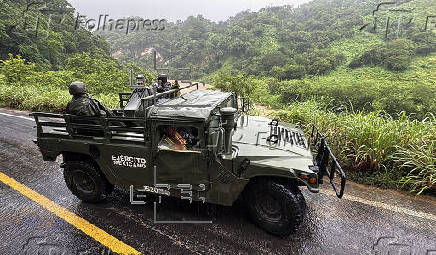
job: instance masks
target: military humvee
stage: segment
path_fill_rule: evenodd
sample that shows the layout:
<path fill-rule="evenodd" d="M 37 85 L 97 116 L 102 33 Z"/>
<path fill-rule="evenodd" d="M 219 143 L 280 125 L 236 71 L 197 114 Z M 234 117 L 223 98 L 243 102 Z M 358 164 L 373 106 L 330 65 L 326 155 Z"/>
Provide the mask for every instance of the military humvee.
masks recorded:
<path fill-rule="evenodd" d="M 231 93 L 212 90 L 196 90 L 177 96 L 178 89 L 158 93 L 149 87 L 137 86 L 132 93 L 120 93 L 120 108 L 114 111 L 115 116 L 98 118 L 44 113 L 32 113 L 37 125 L 37 144 L 45 161 L 54 161 L 62 154 L 65 181 L 72 193 L 85 202 L 99 202 L 109 195 L 115 186 L 125 189 L 134 188 L 181 198 L 185 194 L 191 194 L 191 200 L 229 206 L 239 199 L 244 203 L 250 218 L 254 223 L 268 232 L 277 235 L 287 235 L 297 230 L 305 215 L 306 203 L 299 187 L 305 186 L 313 193 L 319 192 L 319 186 L 323 181 L 323 176 L 327 175 L 338 197 L 342 197 L 345 185 L 345 175 L 332 153 L 324 137 L 314 128 L 310 139 L 306 139 L 303 130 L 288 123 L 283 123 L 263 117 L 245 115 L 250 105 L 248 100 Z M 340 178 L 340 189 L 336 188 L 336 177 Z M 199 83 L 191 83 L 190 87 L 199 87 Z"/>

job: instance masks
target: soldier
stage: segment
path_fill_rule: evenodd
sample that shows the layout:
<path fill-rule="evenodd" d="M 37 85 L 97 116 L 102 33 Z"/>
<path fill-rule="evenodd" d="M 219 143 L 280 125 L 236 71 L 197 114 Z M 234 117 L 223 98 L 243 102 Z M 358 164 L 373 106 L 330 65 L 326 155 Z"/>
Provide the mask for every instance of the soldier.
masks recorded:
<path fill-rule="evenodd" d="M 136 77 L 136 81 L 137 85 L 141 85 L 145 86 L 146 85 L 146 81 L 144 75 L 140 74 Z"/>
<path fill-rule="evenodd" d="M 179 90 L 173 95 L 173 97 L 177 97 L 181 95 L 180 88 L 180 86 L 177 80 L 176 79 L 174 83 L 171 88 L 171 89 L 175 89 Z"/>
<path fill-rule="evenodd" d="M 73 97 L 71 101 L 68 104 L 65 111 L 69 114 L 81 116 L 113 116 L 113 113 L 97 100 L 92 98 L 88 96 L 88 91 L 85 86 L 82 82 L 77 81 L 71 83 L 69 87 L 69 92 Z"/>
<path fill-rule="evenodd" d="M 171 83 L 168 82 L 168 78 L 167 75 L 163 74 L 160 74 L 158 77 L 158 85 L 157 90 L 159 93 L 164 92 L 170 89 L 171 87 Z"/>

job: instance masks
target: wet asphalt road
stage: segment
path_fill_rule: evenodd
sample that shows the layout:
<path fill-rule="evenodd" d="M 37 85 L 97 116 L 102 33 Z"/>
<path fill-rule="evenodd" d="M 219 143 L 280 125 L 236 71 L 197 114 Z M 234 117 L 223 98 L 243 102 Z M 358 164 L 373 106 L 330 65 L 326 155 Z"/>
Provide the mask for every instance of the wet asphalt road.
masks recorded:
<path fill-rule="evenodd" d="M 346 189 L 346 194 L 342 200 L 337 199 L 332 193 L 326 183 L 319 195 L 303 190 L 308 206 L 308 214 L 300 230 L 295 234 L 285 238 L 277 238 L 262 231 L 248 221 L 238 206 L 231 208 L 219 207 L 214 214 L 209 207 L 196 204 L 191 206 L 177 200 L 164 200 L 158 210 L 158 218 L 173 219 L 191 219 L 212 220 L 213 224 L 153 224 L 153 197 L 148 197 L 146 205 L 130 205 L 128 191 L 116 190 L 106 203 L 97 205 L 83 203 L 71 194 L 65 185 L 60 167 L 59 162 L 43 162 L 41 155 L 32 141 L 35 135 L 34 123 L 26 119 L 2 115 L 6 113 L 25 117 L 25 113 L 0 109 L 0 171 L 92 223 L 118 239 L 145 254 L 332 254 L 436 254 L 436 199 L 432 197 L 416 197 L 394 191 L 388 191 L 350 183 Z M 8 186 L 0 182 L 0 254 L 112 254 L 108 249 L 84 233 Z"/>

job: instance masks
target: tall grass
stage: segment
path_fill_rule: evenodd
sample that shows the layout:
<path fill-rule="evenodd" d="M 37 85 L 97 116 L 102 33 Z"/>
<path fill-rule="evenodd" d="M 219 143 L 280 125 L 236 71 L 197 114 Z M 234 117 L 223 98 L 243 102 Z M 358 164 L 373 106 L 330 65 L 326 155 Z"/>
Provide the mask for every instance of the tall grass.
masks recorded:
<path fill-rule="evenodd" d="M 399 164 L 401 168 L 405 168 L 410 170 L 408 174 L 400 180 L 401 187 L 408 187 L 413 192 L 420 194 L 429 189 L 434 189 L 436 186 L 436 156 L 435 158 L 436 150 L 436 139 L 433 138 L 419 145 L 410 144 L 407 148 L 401 148 L 394 157 L 394 160 Z"/>
<path fill-rule="evenodd" d="M 305 101 L 315 98 L 319 101 L 327 101 L 330 107 L 343 105 L 348 108 L 368 111 L 381 111 L 389 113 L 395 118 L 400 112 L 405 111 L 409 114 L 413 114 L 412 118 L 423 119 L 428 116 L 428 111 L 436 115 L 436 102 L 435 98 L 436 90 L 436 54 L 422 57 L 416 57 L 409 70 L 402 72 L 392 72 L 379 67 L 364 67 L 351 70 L 344 67 L 337 70 L 326 76 L 319 76 L 309 77 L 299 80 L 294 80 L 284 81 L 274 84 L 273 89 L 273 93 L 281 96 L 281 102 L 286 103 L 297 101 Z"/>
<path fill-rule="evenodd" d="M 429 118 L 422 121 L 413 120 L 404 113 L 395 118 L 381 112 L 374 112 L 366 113 L 362 111 L 349 111 L 338 114 L 328 110 L 322 105 L 313 101 L 307 101 L 302 103 L 292 103 L 283 110 L 278 111 L 273 114 L 281 120 L 296 123 L 310 130 L 311 125 L 317 125 L 322 132 L 326 134 L 334 152 L 351 175 L 363 182 L 389 187 L 405 188 L 420 194 L 425 190 L 436 188 L 436 118 Z"/>
<path fill-rule="evenodd" d="M 11 108 L 34 111 L 44 111 L 61 113 L 65 111 L 66 104 L 71 100 L 71 96 L 66 89 L 64 89 L 53 87 L 39 87 L 31 85 L 27 86 L 5 85 L 0 82 L 0 102 L 2 102 L 2 106 L 6 106 Z M 118 100 L 117 95 L 111 94 L 112 95 L 104 94 L 92 95 L 110 108 L 116 108 L 118 105 Z"/>

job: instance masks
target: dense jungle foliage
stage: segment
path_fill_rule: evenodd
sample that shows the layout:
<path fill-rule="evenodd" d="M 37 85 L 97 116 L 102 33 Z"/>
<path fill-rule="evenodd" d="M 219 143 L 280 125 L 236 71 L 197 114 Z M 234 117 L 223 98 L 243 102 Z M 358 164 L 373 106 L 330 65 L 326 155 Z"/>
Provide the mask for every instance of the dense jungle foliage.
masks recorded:
<path fill-rule="evenodd" d="M 43 110 L 62 112 L 70 97 L 68 93 L 68 86 L 72 81 L 81 80 L 87 84 L 91 93 L 109 105 L 115 107 L 116 94 L 128 80 L 128 72 L 133 66 L 137 71 L 147 74 L 146 78 L 151 82 L 151 75 L 145 70 L 132 64 L 121 64 L 109 55 L 109 46 L 105 40 L 81 27 L 76 27 L 76 17 L 74 8 L 65 0 L 52 0 L 39 2 L 23 0 L 0 0 L 0 59 L 1 63 L 0 88 L 0 104 L 20 109 Z"/>
<path fill-rule="evenodd" d="M 20 55 L 28 61 L 36 64 L 37 70 L 53 70 L 64 69 L 66 62 L 66 58 L 73 54 L 85 52 L 96 52 L 109 53 L 109 47 L 105 40 L 91 34 L 90 32 L 83 29 L 75 29 L 75 11 L 66 0 L 35 1 L 21 0 L 0 0 L 0 59 L 7 59 L 9 54 Z"/>
<path fill-rule="evenodd" d="M 353 68 L 370 65 L 380 65 L 389 70 L 405 70 L 413 56 L 435 51 L 436 45 L 434 34 L 430 30 L 422 31 L 426 21 L 426 17 L 431 14 L 431 7 L 436 8 L 434 1 L 424 0 L 403 1 L 396 6 L 380 7 L 379 11 L 371 15 L 381 1 L 371 0 L 315 0 L 296 8 L 286 6 L 265 8 L 258 12 L 244 11 L 223 22 L 215 23 L 201 16 L 187 18 L 186 21 L 168 22 L 163 31 L 153 31 L 141 30 L 127 35 L 123 32 L 99 31 L 111 43 L 111 52 L 121 60 L 134 60 L 139 63 L 151 66 L 152 56 L 146 49 L 155 48 L 161 57 L 161 64 L 174 68 L 191 67 L 198 72 L 201 67 L 208 73 L 225 68 L 256 75 L 273 76 L 279 79 L 297 79 L 307 75 L 321 75 L 326 74 L 343 64 L 348 64 Z M 338 46 L 349 38 L 353 38 L 356 47 L 333 49 L 334 45 Z M 392 10 L 408 10 L 414 8 L 412 13 L 400 17 Z M 389 15 L 391 23 L 388 28 L 387 41 L 384 22 Z M 377 29 L 373 29 L 375 17 L 377 21 Z"/>
<path fill-rule="evenodd" d="M 316 124 L 327 134 L 336 153 L 352 179 L 365 183 L 392 188 L 403 188 L 419 193 L 436 189 L 436 100 L 436 35 L 433 20 L 426 18 L 436 11 L 436 2 L 432 0 L 407 0 L 377 7 L 381 0 L 315 0 L 296 8 L 290 6 L 268 7 L 256 12 L 244 11 L 222 22 L 213 22 L 200 15 L 175 22 L 166 22 L 164 30 L 148 31 L 95 31 L 91 33 L 82 27 L 75 29 L 74 9 L 64 0 L 47 0 L 45 6 L 29 5 L 27 1 L 0 0 L 0 105 L 22 109 L 62 112 L 70 97 L 66 88 L 71 81 L 82 80 L 87 84 L 92 94 L 111 107 L 117 107 L 117 92 L 128 90 L 128 70 L 133 67 L 137 73 L 145 73 L 148 81 L 152 81 L 152 51 L 157 50 L 159 67 L 170 67 L 172 77 L 181 78 L 185 75 L 176 68 L 192 67 L 194 77 L 206 79 L 218 89 L 236 92 L 241 95 L 250 96 L 255 104 L 267 106 L 254 108 L 254 114 L 266 114 L 307 127 Z M 34 29 L 38 20 L 38 34 Z M 390 21 L 386 27 L 387 16 Z M 54 15 L 60 12 L 66 15 Z"/>

